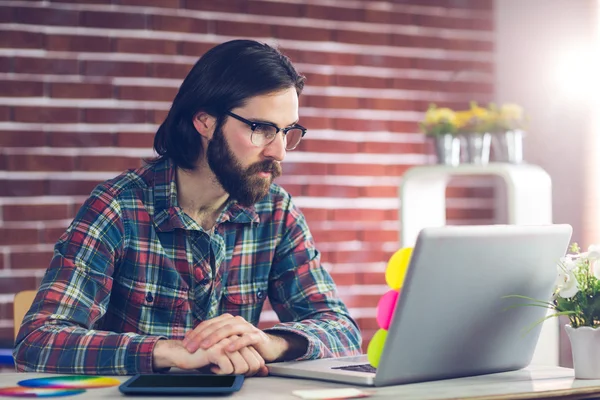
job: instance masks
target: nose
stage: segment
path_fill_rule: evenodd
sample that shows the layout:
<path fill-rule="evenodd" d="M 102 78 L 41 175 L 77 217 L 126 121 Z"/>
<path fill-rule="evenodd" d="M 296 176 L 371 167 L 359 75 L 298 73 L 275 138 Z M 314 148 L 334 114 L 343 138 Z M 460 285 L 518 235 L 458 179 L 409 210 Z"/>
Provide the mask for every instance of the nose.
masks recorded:
<path fill-rule="evenodd" d="M 266 146 L 265 147 L 263 153 L 266 157 L 273 159 L 277 161 L 281 161 L 284 159 L 286 152 L 286 148 L 285 138 L 283 132 L 279 132 L 273 141 Z"/>

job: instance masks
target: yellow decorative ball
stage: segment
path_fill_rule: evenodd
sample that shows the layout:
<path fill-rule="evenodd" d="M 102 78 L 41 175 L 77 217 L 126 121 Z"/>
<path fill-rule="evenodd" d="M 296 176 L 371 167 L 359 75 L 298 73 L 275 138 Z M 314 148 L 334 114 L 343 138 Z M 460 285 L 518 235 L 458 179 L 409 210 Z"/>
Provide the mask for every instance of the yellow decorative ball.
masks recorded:
<path fill-rule="evenodd" d="M 384 347 L 387 336 L 387 330 L 379 329 L 375 334 L 371 340 L 368 346 L 367 353 L 368 361 L 374 368 L 378 367 L 381 355 L 383 352 Z"/>
<path fill-rule="evenodd" d="M 411 248 L 402 248 L 394 253 L 389 260 L 385 274 L 386 282 L 391 289 L 398 290 L 402 287 L 412 253 L 413 249 Z"/>

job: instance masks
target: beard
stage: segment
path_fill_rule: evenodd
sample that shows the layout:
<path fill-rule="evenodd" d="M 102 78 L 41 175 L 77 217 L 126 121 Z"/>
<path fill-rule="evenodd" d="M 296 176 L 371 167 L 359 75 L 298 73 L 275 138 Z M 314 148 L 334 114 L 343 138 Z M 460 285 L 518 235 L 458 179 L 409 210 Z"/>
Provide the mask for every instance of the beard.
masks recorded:
<path fill-rule="evenodd" d="M 281 175 L 281 167 L 278 162 L 269 159 L 255 163 L 245 169 L 233 153 L 224 137 L 221 127 L 217 126 L 212 139 L 208 142 L 207 151 L 207 158 L 208 164 L 215 175 L 219 183 L 229 195 L 241 205 L 247 207 L 254 204 L 263 198 L 268 194 L 270 186 L 274 179 Z M 270 178 L 266 178 L 258 175 L 261 172 L 271 172 Z"/>

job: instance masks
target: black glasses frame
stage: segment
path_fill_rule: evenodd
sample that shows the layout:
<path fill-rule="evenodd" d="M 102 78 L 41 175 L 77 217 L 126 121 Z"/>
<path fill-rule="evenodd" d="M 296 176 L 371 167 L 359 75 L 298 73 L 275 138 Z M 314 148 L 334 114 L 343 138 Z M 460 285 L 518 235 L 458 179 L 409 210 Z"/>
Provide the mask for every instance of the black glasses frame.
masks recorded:
<path fill-rule="evenodd" d="M 257 122 L 251 121 L 236 114 L 230 111 L 227 111 L 226 114 L 244 123 L 250 127 L 253 133 L 258 127 L 263 126 L 270 126 L 276 129 L 276 133 L 273 139 L 267 145 L 271 143 L 279 132 L 282 131 L 283 135 L 286 135 L 290 130 L 295 129 L 301 129 L 302 133 L 301 139 L 305 136 L 307 129 L 302 126 L 298 124 L 295 124 L 289 127 L 281 128 L 274 124 L 269 122 Z M 288 150 L 294 150 L 293 149 Z"/>

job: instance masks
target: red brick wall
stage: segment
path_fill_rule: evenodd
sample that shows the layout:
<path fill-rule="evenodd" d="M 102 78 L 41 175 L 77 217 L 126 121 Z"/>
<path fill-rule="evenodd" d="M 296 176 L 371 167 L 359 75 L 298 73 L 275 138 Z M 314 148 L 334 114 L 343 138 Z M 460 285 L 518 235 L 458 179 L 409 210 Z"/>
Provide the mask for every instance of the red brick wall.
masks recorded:
<path fill-rule="evenodd" d="M 251 37 L 277 44 L 309 79 L 301 103 L 301 123 L 310 130 L 298 151 L 288 153 L 280 183 L 293 195 L 307 217 L 326 264 L 368 340 L 376 328 L 374 317 L 378 297 L 386 291 L 383 273 L 389 256 L 398 248 L 398 212 L 397 187 L 405 169 L 427 162 L 432 153 L 416 125 L 428 103 L 466 109 L 468 100 L 491 101 L 493 93 L 493 20 L 491 0 L 409 0 L 399 1 L 339 0 L 112 0 L 4 1 L 0 3 L 0 218 L 0 340 L 12 340 L 12 296 L 16 291 L 35 288 L 52 255 L 52 247 L 94 185 L 140 163 L 140 158 L 150 156 L 154 132 L 164 117 L 181 81 L 197 58 L 213 45 L 237 37 Z M 458 182 L 450 188 L 449 223 L 481 223 L 493 219 L 493 189 L 485 179 Z M 263 324 L 270 324 L 274 316 L 267 311 Z M 472 198 L 481 198 L 474 209 Z"/>

